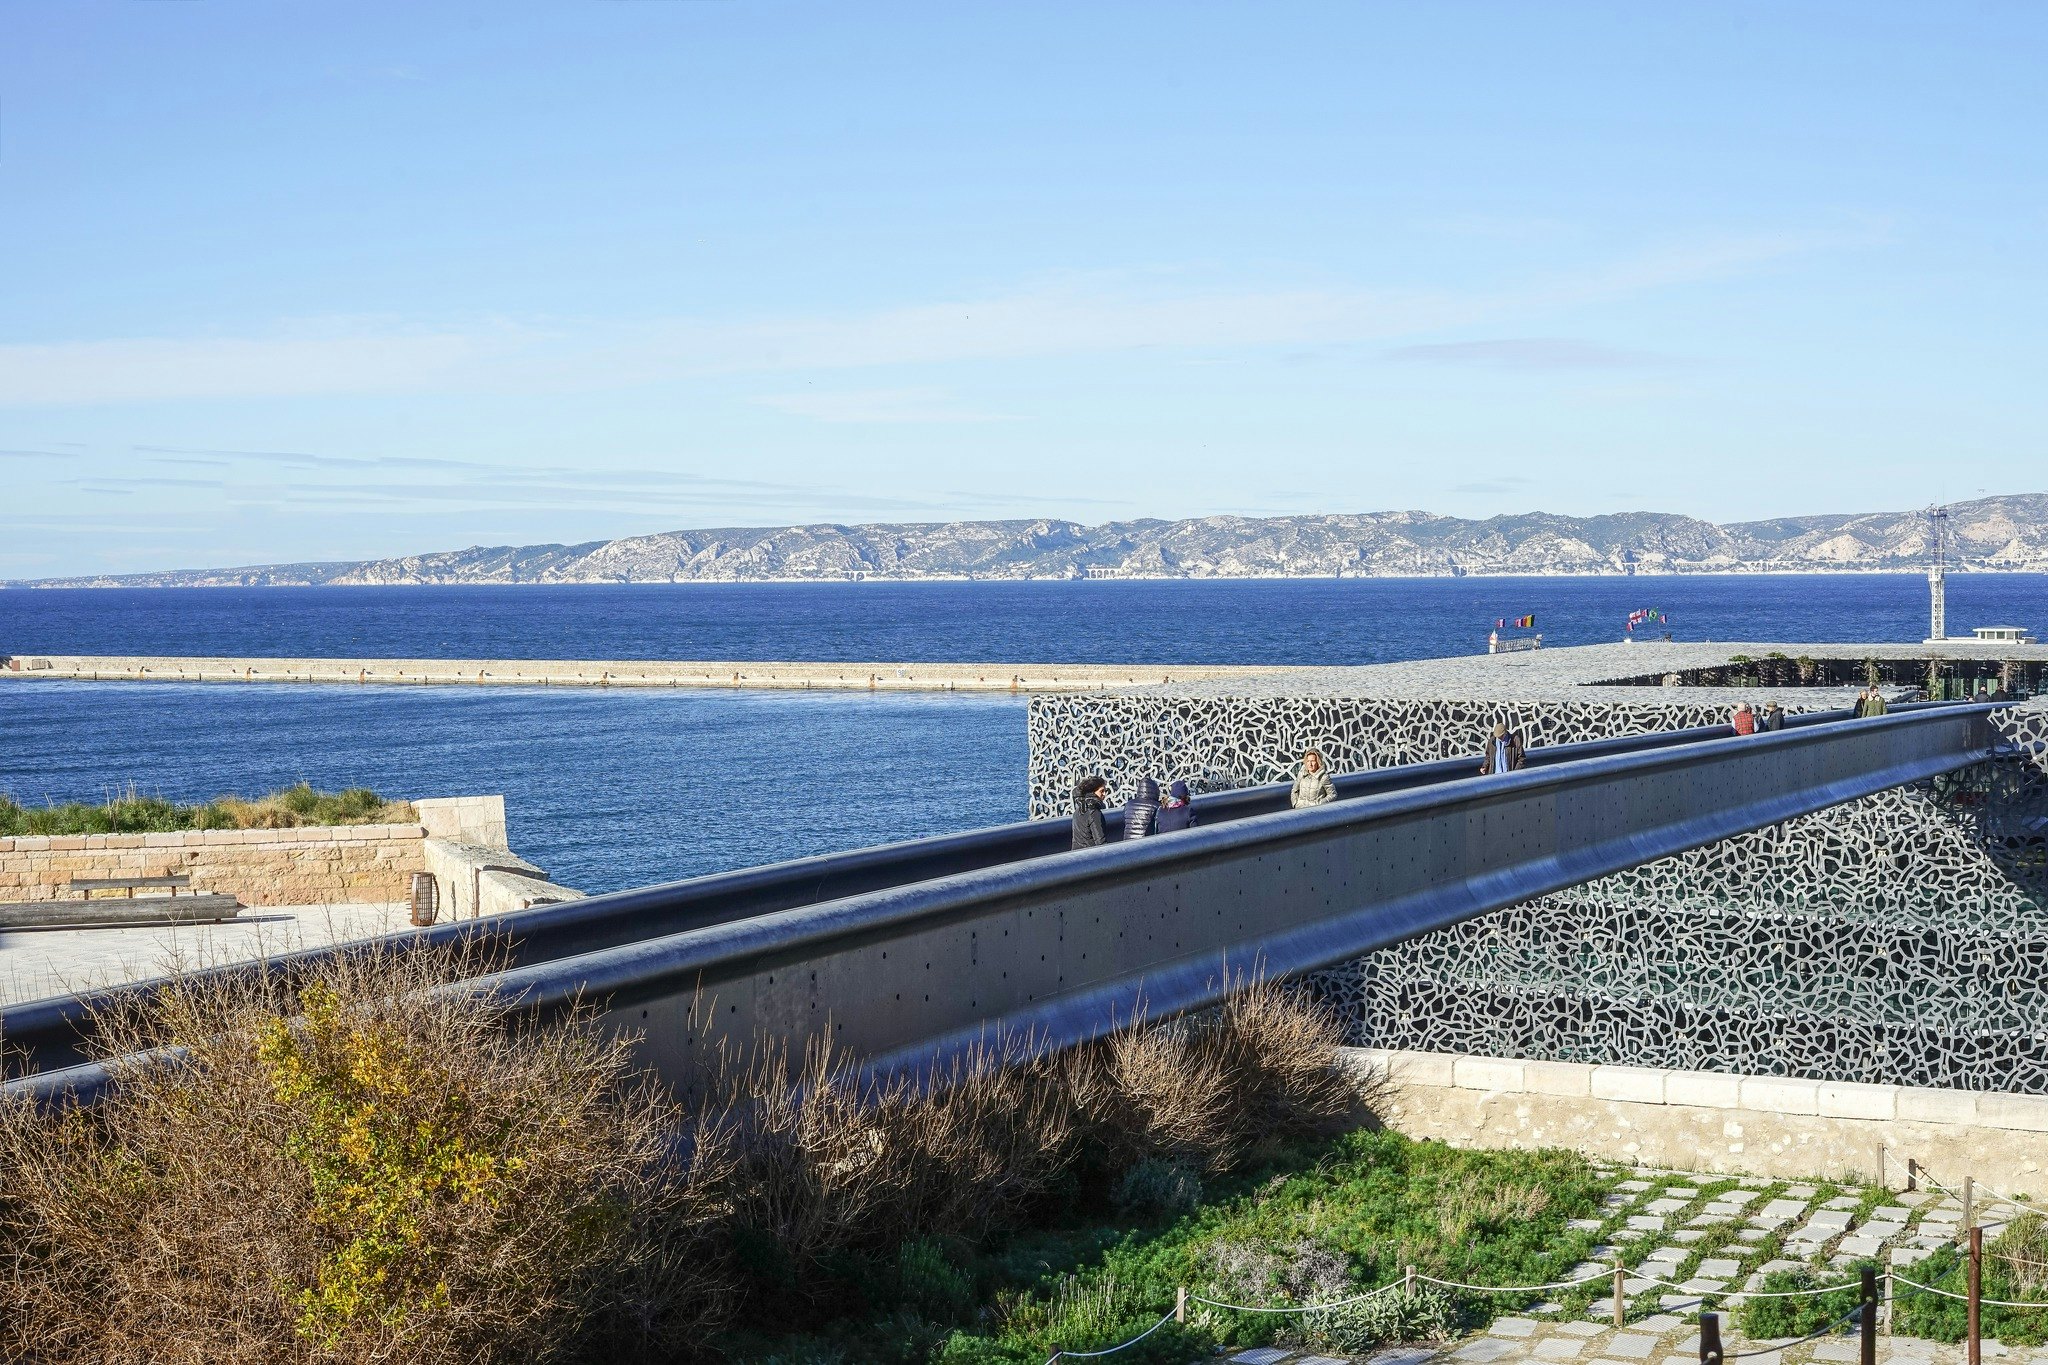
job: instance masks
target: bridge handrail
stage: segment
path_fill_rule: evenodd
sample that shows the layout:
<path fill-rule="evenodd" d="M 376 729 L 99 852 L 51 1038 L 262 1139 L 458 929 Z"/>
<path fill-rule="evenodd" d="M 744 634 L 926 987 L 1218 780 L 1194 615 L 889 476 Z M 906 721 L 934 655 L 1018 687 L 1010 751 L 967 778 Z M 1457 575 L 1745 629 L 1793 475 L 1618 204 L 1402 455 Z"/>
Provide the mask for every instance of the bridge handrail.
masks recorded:
<path fill-rule="evenodd" d="M 1737 747 L 1713 738 L 1652 746 L 1479 779 L 1467 785 L 1442 784 L 1377 792 L 1302 810 L 1280 810 L 1163 836 L 1081 850 L 1068 857 L 1005 864 L 752 917 L 742 922 L 658 936 L 545 964 L 512 968 L 493 977 L 528 1005 L 543 1010 L 564 1008 L 578 999 L 609 999 L 623 1005 L 672 991 L 676 984 L 740 959 L 764 969 L 896 935 L 913 923 L 933 924 L 981 910 L 988 901 L 1071 891 L 1179 864 L 1327 839 L 1335 831 L 1469 802 L 1486 801 L 1544 788 L 1555 791 L 1602 782 L 1621 775 L 1680 768 L 1771 747 L 1793 750 L 1827 743 L 1837 733 L 1912 727 L 1994 709 L 1993 704 L 1950 703 L 1934 715 L 1913 712 L 1822 724 L 1748 737 Z"/>

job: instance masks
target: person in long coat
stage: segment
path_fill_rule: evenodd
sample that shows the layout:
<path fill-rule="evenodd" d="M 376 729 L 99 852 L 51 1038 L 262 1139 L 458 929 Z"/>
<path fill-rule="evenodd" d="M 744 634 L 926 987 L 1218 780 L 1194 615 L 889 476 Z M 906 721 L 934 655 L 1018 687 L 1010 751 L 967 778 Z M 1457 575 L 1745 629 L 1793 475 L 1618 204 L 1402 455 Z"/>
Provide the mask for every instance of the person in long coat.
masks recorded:
<path fill-rule="evenodd" d="M 1106 842 L 1103 815 L 1107 781 L 1099 775 L 1091 774 L 1082 778 L 1076 785 L 1072 821 L 1072 848 L 1079 849 L 1101 846 Z"/>

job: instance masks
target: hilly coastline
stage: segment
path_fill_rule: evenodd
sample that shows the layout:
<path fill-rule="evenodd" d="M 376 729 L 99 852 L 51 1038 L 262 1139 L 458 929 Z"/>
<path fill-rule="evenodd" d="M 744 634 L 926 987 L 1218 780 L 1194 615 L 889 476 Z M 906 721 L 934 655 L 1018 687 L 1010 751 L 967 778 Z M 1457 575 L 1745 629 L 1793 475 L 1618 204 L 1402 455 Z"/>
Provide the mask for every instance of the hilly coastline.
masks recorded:
<path fill-rule="evenodd" d="M 1801 516 L 1723 525 L 1675 514 L 1643 512 L 1584 517 L 1534 513 L 1470 520 L 1413 511 L 1258 518 L 1216 516 L 1176 521 L 1145 519 L 1093 526 L 1047 519 L 685 530 L 574 544 L 478 547 L 375 560 L 285 564 L 36 580 L 15 587 L 361 586 L 984 579 L 1352 577 L 1900 571 L 1925 564 L 1931 532 L 1924 511 Z M 2048 571 L 2048 493 L 1983 498 L 1950 506 L 1951 562 L 1964 571 Z"/>

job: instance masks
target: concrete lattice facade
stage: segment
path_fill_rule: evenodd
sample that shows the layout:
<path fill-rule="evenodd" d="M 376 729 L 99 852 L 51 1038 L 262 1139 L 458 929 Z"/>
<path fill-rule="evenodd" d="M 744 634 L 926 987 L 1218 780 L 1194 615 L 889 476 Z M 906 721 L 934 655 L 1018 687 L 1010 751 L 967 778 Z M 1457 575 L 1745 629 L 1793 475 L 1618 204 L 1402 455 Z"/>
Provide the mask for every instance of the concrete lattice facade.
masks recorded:
<path fill-rule="evenodd" d="M 2035 706 L 2000 719 L 2022 753 L 1931 784 L 1882 793 L 1428 934 L 1321 976 L 1317 986 L 1343 1010 L 1358 1045 L 1413 1051 L 2048 1095 L 2048 874 L 2041 841 L 2048 832 L 2048 710 Z M 1568 695 L 1426 698 L 1275 693 L 1247 696 L 1137 694 L 1035 698 L 1031 709 L 1033 813 L 1062 812 L 1074 772 L 1093 768 L 1121 789 L 1139 775 L 1188 778 L 1206 791 L 1283 780 L 1301 749 L 1319 746 L 1339 772 L 1475 754 L 1494 720 L 1510 719 L 1532 746 L 1721 723 L 1729 701 L 1700 688 L 1602 688 L 1614 701 Z M 1839 700 L 1787 694 L 1788 710 L 1840 704 Z"/>

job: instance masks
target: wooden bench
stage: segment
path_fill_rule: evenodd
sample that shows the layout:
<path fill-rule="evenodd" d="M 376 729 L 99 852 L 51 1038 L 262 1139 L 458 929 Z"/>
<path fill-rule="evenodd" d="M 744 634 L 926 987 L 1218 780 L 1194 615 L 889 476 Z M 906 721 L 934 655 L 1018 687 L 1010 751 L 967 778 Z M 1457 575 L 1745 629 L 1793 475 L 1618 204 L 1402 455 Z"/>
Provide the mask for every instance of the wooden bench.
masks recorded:
<path fill-rule="evenodd" d="M 216 923 L 235 918 L 243 907 L 235 895 L 190 891 L 190 878 L 181 874 L 152 877 L 122 878 L 73 878 L 67 888 L 81 897 L 76 900 L 51 900 L 0 904 L 0 930 L 17 929 L 145 927 L 195 923 Z M 139 889 L 162 889 L 164 894 L 138 897 L 134 893 Z M 94 898 L 94 891 L 123 891 L 123 896 Z"/>
<path fill-rule="evenodd" d="M 98 879 L 94 878 L 72 878 L 68 889 L 83 894 L 88 901 L 95 890 L 125 890 L 127 898 L 133 899 L 137 888 L 167 888 L 167 895 L 174 897 L 179 889 L 190 888 L 190 877 L 185 875 L 167 875 L 152 877 Z"/>

